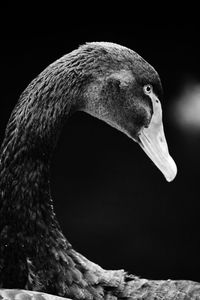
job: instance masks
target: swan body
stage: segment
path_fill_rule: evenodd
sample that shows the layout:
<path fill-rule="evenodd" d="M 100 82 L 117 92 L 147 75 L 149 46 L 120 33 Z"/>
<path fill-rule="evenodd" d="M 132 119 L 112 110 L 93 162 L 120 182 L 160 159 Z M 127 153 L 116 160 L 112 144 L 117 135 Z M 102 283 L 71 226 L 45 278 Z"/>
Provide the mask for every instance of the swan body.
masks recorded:
<path fill-rule="evenodd" d="M 46 299 L 63 297 L 75 299 L 148 299 L 148 288 L 152 283 L 152 296 L 163 286 L 168 285 L 173 287 L 174 281 L 149 281 L 127 274 L 124 270 L 108 271 L 91 262 L 74 250 L 72 246 L 64 236 L 54 213 L 49 181 L 49 174 L 51 158 L 60 132 L 67 118 L 73 113 L 79 110 L 84 111 L 102 120 L 124 133 L 139 144 L 165 176 L 169 182 L 176 176 L 176 165 L 169 154 L 162 123 L 162 113 L 160 101 L 162 94 L 162 88 L 160 79 L 155 69 L 136 53 L 128 48 L 112 43 L 95 42 L 86 44 L 55 61 L 33 80 L 22 94 L 9 119 L 0 153 L 0 288 L 0 299 L 44 298 Z M 192 293 L 197 291 L 195 283 L 185 287 L 186 292 Z M 174 295 L 179 292 L 179 287 L 174 287 Z M 56 296 L 45 296 L 45 292 Z M 134 294 L 139 296 L 134 298 Z"/>

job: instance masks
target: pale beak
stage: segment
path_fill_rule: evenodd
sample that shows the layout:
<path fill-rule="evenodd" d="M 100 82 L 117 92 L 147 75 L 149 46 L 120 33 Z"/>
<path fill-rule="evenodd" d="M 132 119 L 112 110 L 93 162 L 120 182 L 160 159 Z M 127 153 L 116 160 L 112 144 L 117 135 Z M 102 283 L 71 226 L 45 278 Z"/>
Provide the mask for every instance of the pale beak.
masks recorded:
<path fill-rule="evenodd" d="M 153 105 L 153 114 L 150 123 L 148 127 L 141 130 L 139 137 L 140 142 L 139 143 L 142 148 L 145 152 L 164 175 L 167 181 L 172 181 L 175 177 L 177 173 L 177 168 L 175 163 L 171 156 L 170 156 L 164 132 L 162 120 L 162 110 L 161 105 L 157 97 L 153 93 L 150 95 Z"/>

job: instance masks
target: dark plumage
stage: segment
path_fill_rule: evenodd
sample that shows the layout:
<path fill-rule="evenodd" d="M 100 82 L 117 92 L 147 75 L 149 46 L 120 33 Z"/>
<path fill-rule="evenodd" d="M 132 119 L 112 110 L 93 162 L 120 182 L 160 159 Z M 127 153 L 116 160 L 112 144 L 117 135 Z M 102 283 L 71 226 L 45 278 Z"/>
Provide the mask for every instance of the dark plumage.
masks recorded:
<path fill-rule="evenodd" d="M 75 299 L 128 299 L 134 295 L 139 295 L 135 299 L 150 299 L 147 293 L 155 294 L 165 286 L 171 286 L 178 295 L 178 290 L 185 290 L 188 294 L 190 289 L 193 294 L 195 283 L 185 286 L 184 282 L 176 283 L 172 281 L 148 281 L 128 274 L 122 270 L 116 271 L 107 271 L 94 264 L 75 251 L 63 235 L 54 213 L 49 184 L 49 172 L 51 157 L 62 127 L 68 116 L 78 110 L 82 110 L 104 121 L 123 132 L 140 144 L 164 174 L 168 180 L 172 180 L 176 174 L 175 166 L 167 151 L 162 125 L 161 109 L 157 101 L 161 98 L 162 92 L 161 82 L 157 73 L 148 63 L 132 50 L 112 43 L 89 43 L 55 61 L 33 80 L 22 94 L 9 120 L 0 154 L 0 287 L 10 289 L 25 289 L 44 292 Z M 14 298 L 13 294 L 20 299 L 18 292 L 1 290 L 0 298 Z M 29 292 L 20 294 L 28 297 Z M 153 150 L 158 154 L 154 158 Z M 157 132 L 154 137 L 154 128 Z M 37 297 L 43 298 L 40 293 Z"/>

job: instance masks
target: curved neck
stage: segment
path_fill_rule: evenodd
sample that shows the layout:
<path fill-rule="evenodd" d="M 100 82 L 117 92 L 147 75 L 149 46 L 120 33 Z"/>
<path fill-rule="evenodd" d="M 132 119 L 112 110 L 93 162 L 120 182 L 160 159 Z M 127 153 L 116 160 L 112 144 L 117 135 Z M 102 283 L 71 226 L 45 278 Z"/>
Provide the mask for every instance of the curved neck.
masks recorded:
<path fill-rule="evenodd" d="M 22 94 L 11 116 L 6 129 L 5 138 L 1 148 L 0 157 L 0 255 L 2 263 L 0 262 L 0 286 L 20 287 L 24 288 L 28 281 L 27 269 L 29 265 L 37 270 L 41 270 L 44 257 L 49 257 L 49 273 L 52 265 L 57 263 L 58 249 L 60 253 L 71 247 L 62 234 L 54 213 L 50 191 L 49 178 L 50 160 L 62 127 L 69 114 L 81 107 L 83 101 L 83 97 L 80 102 L 80 94 L 83 96 L 83 89 L 90 76 L 86 73 L 77 72 L 77 57 L 69 57 L 71 54 L 60 59 L 51 65 L 46 69 L 34 80 L 30 84 Z M 41 265 L 35 266 L 33 262 L 35 256 Z M 15 277 L 12 283 L 12 276 Z"/>

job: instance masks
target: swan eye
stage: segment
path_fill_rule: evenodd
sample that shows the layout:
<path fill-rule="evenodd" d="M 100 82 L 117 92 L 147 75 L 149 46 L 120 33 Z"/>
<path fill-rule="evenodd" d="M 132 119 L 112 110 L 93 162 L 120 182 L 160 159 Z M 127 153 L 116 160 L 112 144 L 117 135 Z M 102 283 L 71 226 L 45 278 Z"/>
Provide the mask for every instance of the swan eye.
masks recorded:
<path fill-rule="evenodd" d="M 146 84 L 143 88 L 145 94 L 150 94 L 151 93 L 153 89 L 151 85 L 149 83 L 147 86 Z"/>

